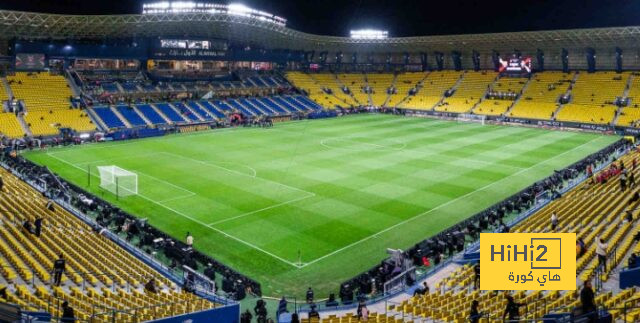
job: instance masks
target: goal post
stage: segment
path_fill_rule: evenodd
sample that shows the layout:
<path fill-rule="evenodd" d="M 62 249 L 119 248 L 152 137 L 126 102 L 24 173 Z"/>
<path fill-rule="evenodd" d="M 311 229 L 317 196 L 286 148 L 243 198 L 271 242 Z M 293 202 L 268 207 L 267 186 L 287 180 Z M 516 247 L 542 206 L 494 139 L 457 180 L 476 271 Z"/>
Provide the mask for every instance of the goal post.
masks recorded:
<path fill-rule="evenodd" d="M 113 165 L 109 166 L 97 166 L 100 176 L 100 187 L 114 194 L 118 197 L 124 197 L 138 194 L 138 178 L 137 174 Z"/>
<path fill-rule="evenodd" d="M 463 122 L 472 122 L 481 123 L 483 126 L 485 123 L 486 117 L 485 115 L 467 114 L 460 114 L 456 117 L 456 121 Z"/>

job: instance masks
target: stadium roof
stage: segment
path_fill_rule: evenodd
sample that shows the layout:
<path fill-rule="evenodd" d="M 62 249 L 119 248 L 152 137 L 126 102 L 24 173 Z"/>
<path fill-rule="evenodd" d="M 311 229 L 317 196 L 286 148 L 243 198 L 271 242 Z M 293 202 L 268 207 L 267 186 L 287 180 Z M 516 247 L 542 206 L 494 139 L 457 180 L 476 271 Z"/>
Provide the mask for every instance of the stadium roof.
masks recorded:
<path fill-rule="evenodd" d="M 629 48 L 636 47 L 640 40 L 640 26 L 584 29 L 456 35 L 439 36 L 403 37 L 392 37 L 384 39 L 357 39 L 346 37 L 323 36 L 300 32 L 279 24 L 248 17 L 218 13 L 153 14 L 115 15 L 92 15 L 88 16 L 49 14 L 0 10 L 0 38 L 9 39 L 95 39 L 153 37 L 191 37 L 223 39 L 245 43 L 268 49 L 278 49 L 356 52 L 423 52 L 462 50 L 490 51 L 494 49 L 532 51 L 538 48 L 548 49 L 561 48 L 611 48 L 616 47 Z"/>

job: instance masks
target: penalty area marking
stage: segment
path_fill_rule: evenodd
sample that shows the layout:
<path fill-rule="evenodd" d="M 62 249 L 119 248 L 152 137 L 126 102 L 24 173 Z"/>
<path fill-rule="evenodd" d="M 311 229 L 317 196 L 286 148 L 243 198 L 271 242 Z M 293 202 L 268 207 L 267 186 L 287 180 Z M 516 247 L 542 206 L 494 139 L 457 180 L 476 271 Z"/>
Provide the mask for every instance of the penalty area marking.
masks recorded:
<path fill-rule="evenodd" d="M 180 216 L 190 220 L 222 235 L 263 253 L 277 260 L 296 268 L 302 268 L 307 264 L 298 264 L 285 259 L 251 243 L 236 237 L 201 221 L 189 215 L 163 204 L 164 202 L 160 202 L 141 194 L 137 194 L 137 196 L 166 209 Z M 87 174 L 87 170 L 59 157 L 55 156 L 50 153 L 47 153 L 48 156 L 77 169 Z M 100 178 L 97 174 L 90 173 L 93 177 Z M 310 193 L 315 195 L 315 193 L 308 192 Z M 243 174 L 249 176 L 251 175 Z"/>

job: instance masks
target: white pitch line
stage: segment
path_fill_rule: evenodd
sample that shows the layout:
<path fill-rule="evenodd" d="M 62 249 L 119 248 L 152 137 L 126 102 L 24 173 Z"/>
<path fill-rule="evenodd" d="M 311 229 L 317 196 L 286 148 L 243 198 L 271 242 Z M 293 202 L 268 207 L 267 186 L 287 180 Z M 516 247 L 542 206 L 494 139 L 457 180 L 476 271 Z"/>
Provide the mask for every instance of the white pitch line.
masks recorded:
<path fill-rule="evenodd" d="M 237 241 L 245 245 L 261 252 L 296 268 L 301 268 L 301 266 L 285 259 L 279 256 L 267 251 L 259 247 L 234 236 L 227 233 L 221 230 L 206 224 L 201 221 L 181 212 L 152 199 L 141 194 L 135 196 L 138 196 L 149 201 L 166 209 L 174 213 L 210 229 L 219 233 L 227 237 Z M 73 167 L 78 169 L 86 173 L 86 170 L 67 161 L 58 157 L 54 156 L 48 154 L 49 156 L 66 164 Z M 99 178 L 99 176 L 95 174 L 90 174 L 92 175 Z"/>
<path fill-rule="evenodd" d="M 183 156 L 168 152 L 162 152 L 160 153 L 180 158 L 212 167 L 218 168 L 237 175 L 248 177 L 261 180 L 267 182 L 288 188 L 294 190 L 300 191 L 315 196 L 315 193 L 307 191 L 303 189 L 291 186 L 278 182 L 261 177 L 254 176 L 250 175 L 227 168 L 211 163 L 204 161 L 195 159 L 185 156 Z"/>
<path fill-rule="evenodd" d="M 407 223 L 430 213 L 464 198 L 486 189 L 511 177 L 516 176 L 540 165 L 570 152 L 601 138 L 603 137 L 597 137 L 579 146 L 577 146 L 560 154 L 554 156 L 548 159 L 503 178 L 499 180 L 486 185 L 480 188 L 449 201 L 439 205 L 434 208 L 416 215 L 398 223 L 350 244 L 311 261 L 299 266 L 299 268 L 302 268 L 327 258 L 370 239 L 384 233 L 394 229 L 397 227 Z"/>
<path fill-rule="evenodd" d="M 330 149 L 340 149 L 358 152 L 359 150 L 350 148 L 334 147 L 327 144 L 327 141 L 333 140 L 351 142 L 357 144 L 367 145 L 400 152 L 400 151 L 413 152 L 419 153 L 425 157 L 432 156 L 440 156 L 441 151 L 428 152 L 417 149 L 406 149 L 407 143 L 393 139 L 398 143 L 402 144 L 403 146 L 399 148 L 395 148 L 383 145 L 372 143 L 355 141 L 348 138 L 330 136 L 320 140 L 320 145 Z M 454 161 L 469 161 L 481 164 L 495 166 L 497 162 L 501 162 L 503 160 L 496 160 L 496 162 L 489 162 L 477 159 L 459 157 L 455 157 Z M 498 165 L 501 167 L 516 169 L 521 170 L 525 168 L 523 167 L 508 165 Z M 280 129 L 274 129 L 277 131 L 292 133 L 294 132 Z M 321 137 L 319 135 L 311 134 L 307 134 L 311 136 Z M 503 147 L 509 146 L 507 144 Z"/>
<path fill-rule="evenodd" d="M 218 221 L 208 224 L 212 226 L 223 223 L 241 218 L 257 213 L 274 208 L 284 205 L 285 205 L 297 202 L 306 199 L 310 198 L 315 196 L 315 194 L 311 195 L 309 195 L 280 203 L 267 207 L 249 212 L 236 216 L 230 218 L 222 219 Z"/>
<path fill-rule="evenodd" d="M 149 153 L 137 155 L 127 156 L 103 159 L 78 163 L 74 164 L 79 166 L 83 165 L 88 165 L 101 163 L 106 162 L 112 162 L 118 160 L 135 158 L 146 157 L 150 156 L 157 155 L 157 152 L 153 152 Z M 63 153 L 63 151 L 58 152 L 46 153 L 49 155 L 51 155 L 59 153 Z"/>
<path fill-rule="evenodd" d="M 162 203 L 166 203 L 172 201 L 188 198 L 198 195 L 195 193 L 190 193 L 192 194 L 182 195 L 184 196 L 179 196 L 163 200 L 157 202 Z"/>
<path fill-rule="evenodd" d="M 198 194 L 194 192 L 175 184 L 166 181 L 156 177 L 142 172 L 138 170 L 135 170 L 134 172 L 146 177 L 148 177 L 154 180 L 173 187 L 188 193 L 192 195 L 196 195 Z M 109 159 L 99 160 L 102 161 L 110 161 L 128 158 L 135 158 L 145 156 L 150 156 L 157 155 L 160 153 L 156 152 L 154 153 L 147 154 L 125 157 L 117 158 L 113 159 Z M 84 163 L 80 163 L 78 164 L 74 164 L 74 166 L 84 165 Z M 56 158 L 56 157 L 49 153 L 46 154 L 50 156 L 51 157 Z"/>

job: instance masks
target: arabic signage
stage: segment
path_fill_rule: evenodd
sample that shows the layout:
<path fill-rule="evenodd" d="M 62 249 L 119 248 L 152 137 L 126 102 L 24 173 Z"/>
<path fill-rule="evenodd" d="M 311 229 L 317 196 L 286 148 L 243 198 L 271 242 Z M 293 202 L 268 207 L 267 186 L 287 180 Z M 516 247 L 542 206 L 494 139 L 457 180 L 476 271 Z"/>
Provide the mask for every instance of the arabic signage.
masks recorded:
<path fill-rule="evenodd" d="M 481 270 L 480 285 L 481 290 L 576 290 L 576 233 L 482 233 L 480 237 L 480 266 Z"/>
<path fill-rule="evenodd" d="M 180 59 L 198 59 L 217 58 L 221 58 L 227 56 L 227 52 L 222 50 L 202 49 L 186 49 L 164 48 L 155 48 L 151 56 L 155 58 Z"/>

